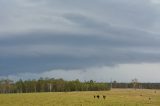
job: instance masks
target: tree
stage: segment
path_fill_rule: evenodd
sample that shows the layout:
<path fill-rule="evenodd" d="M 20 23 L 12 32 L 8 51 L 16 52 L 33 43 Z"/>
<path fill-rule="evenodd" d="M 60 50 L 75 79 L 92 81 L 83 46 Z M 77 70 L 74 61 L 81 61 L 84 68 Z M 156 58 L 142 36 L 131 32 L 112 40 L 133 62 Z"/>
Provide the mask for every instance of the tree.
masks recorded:
<path fill-rule="evenodd" d="M 138 78 L 137 80 L 136 78 L 132 80 L 133 88 L 136 90 L 138 83 Z"/>

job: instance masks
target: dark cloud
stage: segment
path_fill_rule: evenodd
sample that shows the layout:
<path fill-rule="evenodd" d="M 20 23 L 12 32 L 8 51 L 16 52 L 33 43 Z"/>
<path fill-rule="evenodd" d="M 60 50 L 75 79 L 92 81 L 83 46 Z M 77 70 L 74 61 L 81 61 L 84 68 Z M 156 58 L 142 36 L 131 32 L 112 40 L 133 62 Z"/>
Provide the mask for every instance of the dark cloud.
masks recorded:
<path fill-rule="evenodd" d="M 37 73 L 54 69 L 62 69 L 66 70 L 77 69 L 85 69 L 90 67 L 109 66 L 114 66 L 119 64 L 136 63 L 149 63 L 160 62 L 160 48 L 159 50 L 160 42 L 159 32 L 154 32 L 153 27 L 156 22 L 158 17 L 157 8 L 155 8 L 153 3 L 149 0 L 136 0 L 132 1 L 124 0 L 117 1 L 117 0 L 108 1 L 104 0 L 97 1 L 89 0 L 84 2 L 77 0 L 60 1 L 56 0 L 45 0 L 47 1 L 39 0 L 14 0 L 12 4 L 9 2 L 2 0 L 0 6 L 0 11 L 4 11 L 0 15 L 0 35 L 0 62 L 1 76 L 17 73 L 24 73 L 26 72 Z"/>
<path fill-rule="evenodd" d="M 160 44 L 157 40 L 152 38 L 149 33 L 141 32 L 143 34 L 137 35 L 135 36 L 136 38 L 133 37 L 132 33 L 136 33 L 140 34 L 136 30 L 127 32 L 128 34 L 123 30 L 122 31 L 118 30 L 123 34 L 112 33 L 112 35 L 105 36 L 93 35 L 80 35 L 70 34 L 58 33 L 34 32 L 22 34 L 25 36 L 12 37 L 8 38 L 4 38 L 0 40 L 0 49 L 1 51 L 0 56 L 1 70 L 2 68 L 1 74 L 18 73 L 23 72 L 36 72 L 34 73 L 43 72 L 44 70 L 59 69 L 63 69 L 67 70 L 72 69 L 84 69 L 90 67 L 109 66 L 113 66 L 119 64 L 131 63 L 154 62 L 159 62 L 160 58 L 158 49 Z M 112 28 L 117 32 L 116 28 Z"/>

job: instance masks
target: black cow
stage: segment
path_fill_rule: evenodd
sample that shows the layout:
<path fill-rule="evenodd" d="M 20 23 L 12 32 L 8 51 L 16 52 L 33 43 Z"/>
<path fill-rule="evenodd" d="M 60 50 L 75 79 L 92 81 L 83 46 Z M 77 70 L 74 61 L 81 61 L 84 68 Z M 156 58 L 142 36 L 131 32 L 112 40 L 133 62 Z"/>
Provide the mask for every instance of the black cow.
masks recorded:
<path fill-rule="evenodd" d="M 98 100 L 100 97 L 98 94 L 97 96 Z"/>
<path fill-rule="evenodd" d="M 106 99 L 106 97 L 107 96 L 103 95 L 103 99 Z"/>

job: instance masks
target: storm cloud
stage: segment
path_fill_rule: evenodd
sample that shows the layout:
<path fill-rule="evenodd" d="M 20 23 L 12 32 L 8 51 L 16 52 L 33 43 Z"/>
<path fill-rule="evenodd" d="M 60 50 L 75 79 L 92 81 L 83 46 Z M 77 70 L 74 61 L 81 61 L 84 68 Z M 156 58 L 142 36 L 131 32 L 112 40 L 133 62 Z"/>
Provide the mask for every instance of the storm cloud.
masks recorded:
<path fill-rule="evenodd" d="M 155 0 L 109 0 L 89 0 L 85 1 L 73 0 L 44 0 L 14 0 L 10 1 L 6 0 L 1 0 L 0 3 L 0 70 L 0 76 L 15 75 L 19 73 L 44 73 L 50 70 L 63 70 L 69 72 L 72 70 L 84 70 L 89 68 L 93 69 L 95 67 L 98 73 L 98 67 L 115 67 L 120 64 L 134 64 L 147 63 L 151 64 L 160 62 L 160 33 L 158 29 L 160 28 L 160 18 L 159 7 L 160 3 Z"/>

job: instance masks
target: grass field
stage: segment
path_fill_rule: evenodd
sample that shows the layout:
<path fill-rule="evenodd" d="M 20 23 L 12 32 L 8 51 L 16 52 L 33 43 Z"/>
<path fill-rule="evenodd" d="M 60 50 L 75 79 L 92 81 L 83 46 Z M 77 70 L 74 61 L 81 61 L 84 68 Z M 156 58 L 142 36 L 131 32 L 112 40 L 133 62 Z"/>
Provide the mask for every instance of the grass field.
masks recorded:
<path fill-rule="evenodd" d="M 143 90 L 123 89 L 114 89 L 110 91 L 103 91 L 79 92 L 63 92 L 43 93 L 38 93 L 18 94 L 0 94 L 0 106 L 160 106 L 160 92 L 158 89 L 155 94 L 154 90 Z M 94 95 L 100 95 L 100 98 L 94 98 Z M 103 100 L 102 95 L 106 95 L 106 99 L 104 99 Z M 151 100 L 149 102 L 149 98 L 150 96 Z"/>

